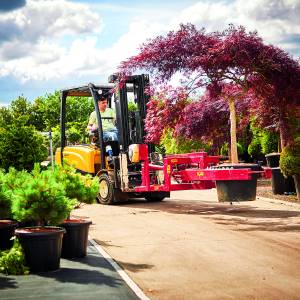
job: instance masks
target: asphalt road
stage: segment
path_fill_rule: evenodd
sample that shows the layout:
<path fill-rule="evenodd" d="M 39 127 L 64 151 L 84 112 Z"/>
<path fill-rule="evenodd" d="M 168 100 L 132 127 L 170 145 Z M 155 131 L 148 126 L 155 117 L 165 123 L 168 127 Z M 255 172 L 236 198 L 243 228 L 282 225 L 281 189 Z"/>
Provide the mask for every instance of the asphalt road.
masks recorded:
<path fill-rule="evenodd" d="M 74 215 L 90 217 L 93 221 L 90 231 L 90 237 L 96 240 L 118 262 L 150 299 L 300 299 L 300 205 L 260 199 L 252 202 L 236 203 L 232 205 L 228 203 L 218 203 L 215 190 L 207 191 L 189 191 L 172 193 L 171 199 L 158 203 L 149 203 L 139 200 L 117 206 L 87 205 L 74 211 Z"/>

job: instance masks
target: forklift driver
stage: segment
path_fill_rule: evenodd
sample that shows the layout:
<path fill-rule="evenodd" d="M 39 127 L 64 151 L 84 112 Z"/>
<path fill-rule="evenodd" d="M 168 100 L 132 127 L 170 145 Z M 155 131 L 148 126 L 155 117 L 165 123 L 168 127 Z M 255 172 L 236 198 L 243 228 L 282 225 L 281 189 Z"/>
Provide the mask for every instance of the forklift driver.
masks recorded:
<path fill-rule="evenodd" d="M 107 107 L 108 103 L 107 97 L 103 97 L 98 100 L 98 107 L 101 115 L 102 121 L 103 135 L 103 139 L 105 142 L 108 141 L 118 141 L 118 132 L 116 127 L 115 126 L 116 115 L 113 109 Z M 90 115 L 87 130 L 91 133 L 97 129 L 98 129 L 98 124 L 96 116 L 96 111 L 93 111 Z"/>

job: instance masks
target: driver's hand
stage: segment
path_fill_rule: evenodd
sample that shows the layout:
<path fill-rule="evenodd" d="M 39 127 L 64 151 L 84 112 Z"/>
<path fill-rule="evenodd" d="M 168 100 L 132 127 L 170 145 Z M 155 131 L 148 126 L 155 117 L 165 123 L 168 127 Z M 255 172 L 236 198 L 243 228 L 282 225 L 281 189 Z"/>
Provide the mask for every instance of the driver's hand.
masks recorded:
<path fill-rule="evenodd" d="M 94 131 L 98 129 L 98 126 L 97 125 L 93 125 L 91 128 L 91 131 Z"/>

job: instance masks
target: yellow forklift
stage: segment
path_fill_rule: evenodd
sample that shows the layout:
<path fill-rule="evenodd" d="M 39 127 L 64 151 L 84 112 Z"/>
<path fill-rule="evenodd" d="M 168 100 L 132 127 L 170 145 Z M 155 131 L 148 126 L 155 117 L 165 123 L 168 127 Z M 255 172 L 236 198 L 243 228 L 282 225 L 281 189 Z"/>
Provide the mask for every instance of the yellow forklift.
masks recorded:
<path fill-rule="evenodd" d="M 170 191 L 148 191 L 136 192 L 134 187 L 142 185 L 142 161 L 146 154 L 148 158 L 148 151 L 153 152 L 154 146 L 144 144 L 144 121 L 146 114 L 146 107 L 149 97 L 144 92 L 149 84 L 149 76 L 143 74 L 128 77 L 125 82 L 119 84 L 117 76 L 113 75 L 108 79 L 111 84 L 103 85 L 95 85 L 91 83 L 87 85 L 61 90 L 61 116 L 60 120 L 61 134 L 61 147 L 56 150 L 55 159 L 56 164 L 62 164 L 66 162 L 74 166 L 81 173 L 99 177 L 99 193 L 97 198 L 99 203 L 104 204 L 113 204 L 121 201 L 125 201 L 129 198 L 143 197 L 149 201 L 161 201 L 166 197 L 170 196 Z M 92 97 L 94 104 L 98 125 L 98 129 L 92 132 L 91 143 L 83 145 L 67 145 L 65 124 L 66 114 L 66 101 L 69 96 Z M 108 107 L 116 109 L 116 127 L 118 131 L 118 141 L 103 141 L 102 119 L 98 106 L 98 101 L 104 94 L 108 100 Z M 128 98 L 132 98 L 136 108 L 136 111 L 128 111 Z M 163 173 L 161 172 L 155 171 L 155 173 Z"/>

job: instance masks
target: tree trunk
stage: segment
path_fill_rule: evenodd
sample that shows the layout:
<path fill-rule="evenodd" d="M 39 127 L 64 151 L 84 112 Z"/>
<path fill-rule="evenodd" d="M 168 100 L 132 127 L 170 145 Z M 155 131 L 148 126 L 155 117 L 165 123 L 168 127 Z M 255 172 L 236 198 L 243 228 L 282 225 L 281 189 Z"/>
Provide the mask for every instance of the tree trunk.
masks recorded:
<path fill-rule="evenodd" d="M 296 191 L 298 199 L 298 202 L 300 202 L 300 175 L 296 174 L 297 175 L 293 175 L 294 182 L 295 184 Z"/>
<path fill-rule="evenodd" d="M 286 141 L 285 140 L 283 131 L 285 131 L 280 127 L 279 126 L 280 140 L 280 152 L 282 151 L 286 144 Z"/>
<path fill-rule="evenodd" d="M 285 146 L 292 140 L 293 140 L 293 135 L 291 134 L 291 130 L 289 126 L 289 121 L 287 116 L 281 115 L 279 121 L 279 128 L 280 138 L 281 152 Z"/>
<path fill-rule="evenodd" d="M 231 163 L 238 163 L 237 143 L 236 134 L 236 117 L 235 102 L 233 98 L 229 98 L 229 102 L 230 118 L 230 126 L 231 144 L 231 148 L 230 152 L 231 158 Z"/>

